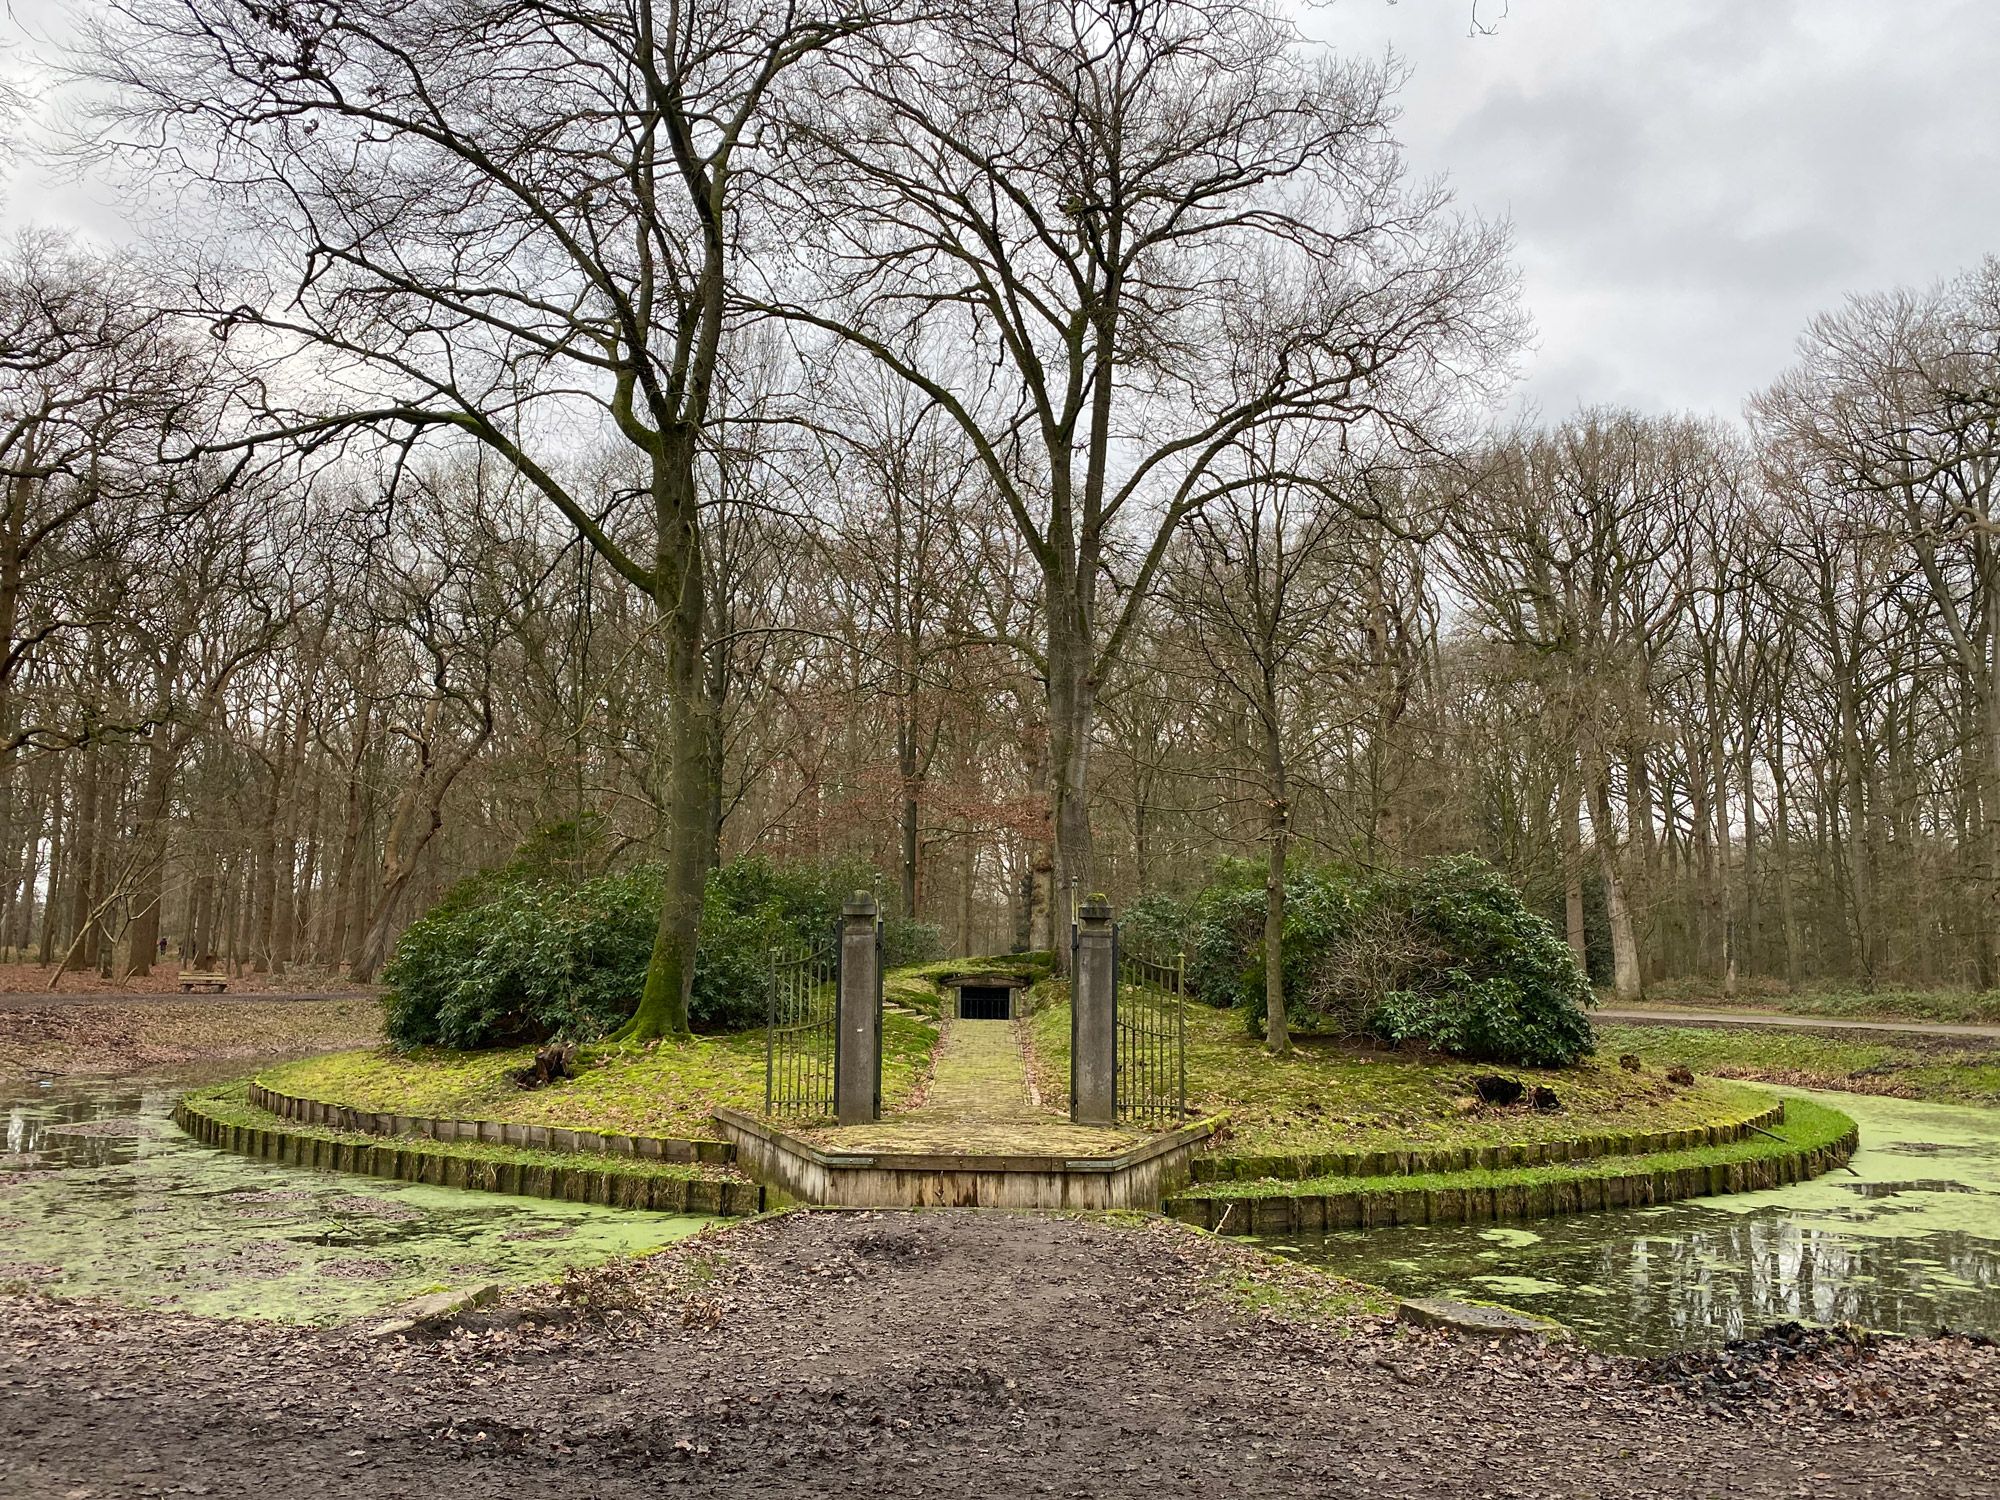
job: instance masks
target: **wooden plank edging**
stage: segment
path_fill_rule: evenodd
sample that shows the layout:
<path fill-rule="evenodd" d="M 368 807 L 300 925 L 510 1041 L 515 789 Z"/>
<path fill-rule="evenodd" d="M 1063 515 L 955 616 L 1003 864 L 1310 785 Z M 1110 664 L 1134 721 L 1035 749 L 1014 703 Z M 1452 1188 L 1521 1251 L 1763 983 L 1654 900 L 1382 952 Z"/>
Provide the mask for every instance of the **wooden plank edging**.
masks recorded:
<path fill-rule="evenodd" d="M 1732 1144 L 1761 1129 L 1768 1129 L 1784 1120 L 1781 1102 L 1748 1117 L 1674 1131 L 1610 1133 L 1540 1142 L 1520 1142 L 1419 1150 L 1408 1149 L 1310 1154 L 1232 1155 L 1197 1156 L 1189 1165 L 1195 1183 L 1272 1179 L 1298 1181 L 1331 1176 L 1370 1177 L 1437 1174 L 1473 1170 L 1493 1170 Z"/>
<path fill-rule="evenodd" d="M 1397 1191 L 1384 1189 L 1295 1196 L 1226 1197 L 1185 1195 L 1168 1199 L 1161 1210 L 1168 1216 L 1212 1231 L 1242 1234 L 1318 1232 L 1415 1224 L 1467 1224 L 1535 1219 L 1605 1209 L 1658 1205 L 1689 1198 L 1760 1191 L 1814 1178 L 1847 1162 L 1859 1145 L 1857 1126 L 1829 1145 L 1738 1162 L 1580 1176 L 1568 1181 Z"/>
<path fill-rule="evenodd" d="M 377 1112 L 279 1093 L 253 1081 L 249 1087 L 248 1102 L 284 1119 L 353 1132 L 389 1136 L 420 1135 L 443 1142 L 464 1141 L 548 1151 L 604 1154 L 675 1163 L 727 1164 L 734 1161 L 736 1149 L 733 1142 L 625 1135 L 570 1128 L 506 1122 L 419 1117 Z"/>
<path fill-rule="evenodd" d="M 202 1143 L 243 1155 L 305 1167 L 472 1190 L 658 1212 L 728 1217 L 753 1215 L 764 1210 L 764 1189 L 755 1182 L 700 1180 L 662 1174 L 486 1161 L 420 1145 L 334 1141 L 298 1132 L 225 1123 L 182 1098 L 171 1115 L 175 1124 Z"/>

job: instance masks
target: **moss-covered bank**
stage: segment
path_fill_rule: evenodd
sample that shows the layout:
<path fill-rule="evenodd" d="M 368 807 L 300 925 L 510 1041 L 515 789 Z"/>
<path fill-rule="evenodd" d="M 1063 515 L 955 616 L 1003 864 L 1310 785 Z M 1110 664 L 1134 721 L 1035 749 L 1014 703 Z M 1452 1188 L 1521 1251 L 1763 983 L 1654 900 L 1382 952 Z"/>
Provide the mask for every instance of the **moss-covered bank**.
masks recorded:
<path fill-rule="evenodd" d="M 1275 1060 L 1243 1028 L 1241 1015 L 1191 1003 L 1187 1010 L 1187 1072 L 1189 1105 L 1198 1115 L 1228 1115 L 1231 1130 L 1216 1152 L 1246 1158 L 1336 1156 L 1522 1146 L 1603 1138 L 1670 1136 L 1743 1121 L 1769 1107 L 1769 1096 L 1737 1084 L 1706 1080 L 1684 1087 L 1671 1084 L 1657 1065 L 1636 1073 L 1620 1068 L 1609 1048 L 1598 1058 L 1564 1070 L 1496 1067 L 1433 1054 L 1385 1050 L 1359 1043 L 1305 1037 L 1289 1056 Z M 1028 1020 L 1038 1084 L 1046 1102 L 1063 1100 L 1069 1071 L 1069 1007 L 1056 1002 Z M 1560 1108 L 1544 1112 L 1523 1104 L 1502 1109 L 1479 1104 L 1471 1080 L 1490 1072 L 1552 1090 Z"/>
<path fill-rule="evenodd" d="M 448 1187 L 672 1213 L 743 1215 L 762 1210 L 762 1189 L 727 1166 L 590 1157 L 488 1144 L 411 1139 L 387 1140 L 373 1135 L 289 1122 L 248 1102 L 247 1080 L 185 1094 L 174 1112 L 175 1122 L 204 1143 L 251 1156 L 322 1170 L 338 1171 Z"/>
<path fill-rule="evenodd" d="M 1219 1183 L 1178 1195 L 1164 1205 L 1169 1216 L 1207 1228 L 1246 1233 L 1315 1232 L 1405 1224 L 1471 1223 L 1539 1218 L 1598 1209 L 1658 1204 L 1691 1197 L 1761 1190 L 1814 1177 L 1847 1160 L 1859 1144 L 1855 1123 L 1842 1113 L 1802 1100 L 1791 1100 L 1773 1132 L 1723 1146 L 1505 1170 Z"/>

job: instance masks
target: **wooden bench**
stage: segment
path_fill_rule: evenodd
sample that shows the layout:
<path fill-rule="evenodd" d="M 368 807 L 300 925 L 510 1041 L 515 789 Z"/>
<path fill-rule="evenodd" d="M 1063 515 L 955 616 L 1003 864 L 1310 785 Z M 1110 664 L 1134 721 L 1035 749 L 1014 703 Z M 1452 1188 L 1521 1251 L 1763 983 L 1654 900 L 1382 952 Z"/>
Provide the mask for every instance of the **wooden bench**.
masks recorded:
<path fill-rule="evenodd" d="M 222 993 L 227 990 L 229 979 L 225 973 L 214 972 L 184 971 L 179 976 L 180 988 L 183 993 L 190 993 L 199 990 L 206 993 Z"/>

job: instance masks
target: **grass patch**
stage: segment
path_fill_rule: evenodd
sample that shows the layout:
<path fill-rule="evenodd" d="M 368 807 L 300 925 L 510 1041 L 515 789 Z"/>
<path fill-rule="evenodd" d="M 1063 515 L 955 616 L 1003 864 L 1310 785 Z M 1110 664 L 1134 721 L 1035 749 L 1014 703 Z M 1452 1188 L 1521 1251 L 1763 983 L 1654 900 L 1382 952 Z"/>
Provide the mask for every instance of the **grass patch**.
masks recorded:
<path fill-rule="evenodd" d="M 1317 1321 L 1349 1322 L 1364 1317 L 1394 1316 L 1398 1299 L 1383 1290 L 1304 1265 L 1269 1256 L 1264 1262 L 1213 1272 L 1206 1279 L 1207 1290 L 1232 1309 L 1242 1313 Z"/>
<path fill-rule="evenodd" d="M 532 1047 L 473 1052 L 421 1049 L 406 1054 L 384 1049 L 340 1053 L 273 1067 L 256 1080 L 276 1092 L 375 1112 L 588 1129 L 617 1134 L 713 1139 L 712 1110 L 723 1105 L 760 1113 L 764 1103 L 765 1033 L 759 1031 L 663 1040 L 642 1049 L 591 1046 L 580 1051 L 578 1077 L 532 1091 L 520 1090 L 509 1076 L 533 1060 Z M 892 1012 L 883 1015 L 883 1099 L 885 1110 L 903 1106 L 927 1075 L 938 1032 L 929 1021 Z"/>
<path fill-rule="evenodd" d="M 1617 1067 L 1614 1049 L 1568 1070 L 1502 1067 L 1425 1054 L 1384 1051 L 1365 1044 L 1308 1038 L 1286 1059 L 1272 1059 L 1244 1029 L 1239 1014 L 1190 1003 L 1187 1010 L 1188 1103 L 1200 1114 L 1229 1116 L 1229 1136 L 1215 1148 L 1231 1154 L 1291 1154 L 1547 1141 L 1587 1135 L 1641 1133 L 1691 1128 L 1755 1113 L 1768 1099 L 1738 1084 L 1702 1080 L 1689 1089 L 1669 1085 L 1657 1068 L 1636 1075 Z M 1036 1076 L 1047 1103 L 1064 1101 L 1069 1071 L 1070 1007 L 1056 1002 L 1029 1018 Z M 1525 1107 L 1466 1109 L 1472 1078 L 1493 1071 L 1555 1090 L 1562 1110 L 1545 1114 Z"/>
<path fill-rule="evenodd" d="M 1991 1107 L 2000 1106 L 2000 1047 L 1988 1039 L 1925 1036 L 1921 1034 L 1812 1032 L 1788 1028 L 1637 1026 L 1600 1026 L 1600 1049 L 1606 1054 L 1637 1053 L 1650 1067 L 1682 1062 L 1697 1072 L 1719 1077 Z"/>
<path fill-rule="evenodd" d="M 225 1124 L 279 1132 L 286 1135 L 329 1142 L 376 1147 L 398 1144 L 419 1149 L 428 1155 L 471 1162 L 567 1169 L 583 1168 L 624 1176 L 711 1181 L 741 1181 L 744 1174 L 732 1167 L 718 1164 L 668 1163 L 596 1153 L 555 1152 L 475 1142 L 440 1142 L 421 1136 L 387 1137 L 286 1120 L 248 1102 L 249 1079 L 193 1091 L 183 1096 L 186 1103 L 200 1113 Z"/>
<path fill-rule="evenodd" d="M 1832 1146 L 1856 1127 L 1848 1116 L 1807 1100 L 1786 1100 L 1786 1119 L 1767 1136 L 1753 1135 L 1733 1144 L 1627 1157 L 1611 1157 L 1529 1167 L 1372 1177 L 1328 1176 L 1301 1181 L 1265 1179 L 1208 1184 L 1176 1194 L 1176 1198 L 1249 1199 L 1268 1197 L 1307 1197 L 1540 1185 L 1745 1162 Z"/>

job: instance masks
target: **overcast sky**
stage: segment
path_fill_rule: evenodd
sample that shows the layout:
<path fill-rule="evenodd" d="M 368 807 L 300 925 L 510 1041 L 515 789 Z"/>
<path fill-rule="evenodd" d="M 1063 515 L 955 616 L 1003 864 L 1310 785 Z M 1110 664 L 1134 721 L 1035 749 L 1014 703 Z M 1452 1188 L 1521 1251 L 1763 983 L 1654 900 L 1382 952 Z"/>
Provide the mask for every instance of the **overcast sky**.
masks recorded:
<path fill-rule="evenodd" d="M 1393 47 L 1413 67 L 1400 132 L 1418 173 L 1446 175 L 1469 206 L 1512 219 L 1537 346 L 1524 363 L 1524 396 L 1550 418 L 1596 401 L 1737 415 L 1745 395 L 1780 373 L 1805 318 L 1855 291 L 1931 282 L 2000 250 L 2000 3 L 1980 0 L 1518 0 L 1478 0 L 1489 35 L 1469 35 L 1472 0 L 1344 0 L 1307 15 L 1308 27 L 1344 46 Z"/>
<path fill-rule="evenodd" d="M 1477 0 L 1487 34 L 1471 34 L 1474 0 L 1338 0 L 1304 12 L 1307 29 L 1345 48 L 1394 49 L 1412 68 L 1400 130 L 1416 173 L 1445 175 L 1468 206 L 1512 220 L 1537 342 L 1523 364 L 1522 398 L 1551 418 L 1596 401 L 1737 415 L 1745 395 L 1781 371 L 1804 319 L 1853 291 L 1932 282 L 2000 248 L 2000 5 L 1991 0 L 1647 0 Z M 51 185 L 30 166 L 16 174 L 0 219 L 66 223 L 103 238 L 119 235 L 120 205 L 102 188 Z M 60 0 L 14 0 L 12 13 L 37 32 L 60 27 Z"/>

